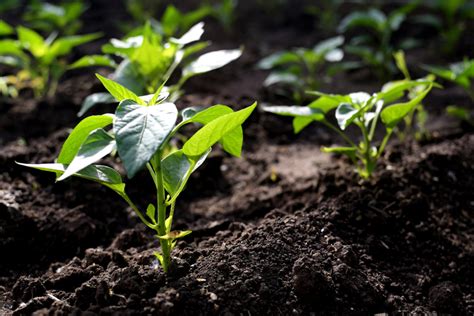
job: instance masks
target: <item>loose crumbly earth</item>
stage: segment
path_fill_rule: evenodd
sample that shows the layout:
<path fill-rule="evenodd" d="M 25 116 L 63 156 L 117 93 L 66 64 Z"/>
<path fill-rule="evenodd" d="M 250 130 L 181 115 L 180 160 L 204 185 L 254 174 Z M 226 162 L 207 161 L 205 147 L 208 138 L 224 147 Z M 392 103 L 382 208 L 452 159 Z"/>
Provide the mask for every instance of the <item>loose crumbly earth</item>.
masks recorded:
<path fill-rule="evenodd" d="M 246 143 L 242 159 L 230 158 L 216 148 L 208 160 L 193 176 L 177 207 L 175 229 L 192 229 L 193 233 L 178 243 L 169 275 L 162 273 L 153 254 L 159 244 L 115 194 L 95 184 L 75 179 L 54 185 L 51 175 L 22 168 L 13 162 L 49 162 L 54 160 L 71 126 L 77 122 L 76 113 L 84 96 L 100 89 L 99 83 L 90 81 L 91 73 L 78 73 L 66 78 L 55 99 L 36 102 L 25 96 L 14 102 L 1 101 L 0 134 L 0 314 L 27 315 L 95 315 L 217 315 L 248 314 L 305 315 L 311 313 L 347 315 L 404 312 L 435 312 L 451 315 L 474 314 L 473 280 L 474 134 L 472 129 L 444 116 L 444 105 L 452 103 L 473 106 L 462 92 L 452 87 L 434 92 L 425 104 L 431 115 L 429 125 L 431 138 L 420 143 L 392 141 L 372 181 L 361 182 L 345 159 L 320 153 L 319 147 L 340 142 L 335 135 L 316 125 L 296 136 L 292 135 L 290 120 L 256 112 L 245 127 Z M 188 94 L 177 106 L 227 104 L 239 108 L 261 99 L 282 103 L 287 102 L 259 88 L 266 74 L 253 68 L 259 58 L 280 48 L 312 44 L 321 37 L 304 31 L 309 27 L 293 13 L 287 16 L 285 26 L 278 29 L 262 22 L 246 25 L 241 33 L 222 36 L 210 22 L 210 37 L 216 41 L 213 48 L 232 47 L 239 43 L 246 43 L 246 52 L 239 61 L 219 71 L 190 81 L 186 88 Z M 128 185 L 130 195 L 142 207 L 153 198 L 152 182 L 142 173 Z M 360 90 L 375 91 L 380 84 L 347 76 L 338 79 L 328 90 L 344 92 Z M 87 17 L 95 21 L 103 3 Z M 104 163 L 120 168 L 119 161 L 108 159 Z M 420 58 L 433 58 L 428 52 L 421 52 Z M 112 107 L 103 107 L 96 112 L 113 111 Z M 105 18 L 106 31 L 112 23 Z"/>

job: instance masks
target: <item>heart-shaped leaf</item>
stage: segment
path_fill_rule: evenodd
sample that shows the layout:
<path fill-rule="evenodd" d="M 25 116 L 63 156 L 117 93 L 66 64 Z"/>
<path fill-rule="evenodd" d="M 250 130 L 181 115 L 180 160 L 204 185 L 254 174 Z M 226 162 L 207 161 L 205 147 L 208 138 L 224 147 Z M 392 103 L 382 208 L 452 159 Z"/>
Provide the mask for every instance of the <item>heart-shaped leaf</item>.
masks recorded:
<path fill-rule="evenodd" d="M 139 170 L 143 168 L 162 144 L 175 125 L 178 113 L 176 106 L 172 103 L 164 103 L 152 106 L 142 106 L 135 103 L 131 100 L 126 100 L 121 102 L 116 111 L 116 119 L 114 122 L 114 131 L 119 155 L 123 162 L 129 178 L 132 178 Z"/>

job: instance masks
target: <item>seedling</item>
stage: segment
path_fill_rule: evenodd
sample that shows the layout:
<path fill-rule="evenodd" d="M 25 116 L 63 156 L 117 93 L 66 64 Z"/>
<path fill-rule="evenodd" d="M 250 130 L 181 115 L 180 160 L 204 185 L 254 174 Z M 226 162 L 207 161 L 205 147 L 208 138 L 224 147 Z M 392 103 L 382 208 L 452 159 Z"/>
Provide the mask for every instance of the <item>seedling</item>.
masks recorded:
<path fill-rule="evenodd" d="M 49 34 L 49 33 L 58 32 L 62 35 L 75 35 L 82 25 L 81 21 L 79 19 L 86 9 L 83 1 L 70 1 L 61 3 L 58 5 L 46 2 L 35 0 L 30 3 L 25 14 L 23 15 L 23 19 L 27 22 L 31 28 Z"/>
<path fill-rule="evenodd" d="M 218 3 L 212 6 L 212 11 L 211 15 L 224 27 L 226 31 L 230 32 L 236 20 L 236 9 L 238 4 L 238 0 L 220 0 Z"/>
<path fill-rule="evenodd" d="M 171 38 L 167 41 L 148 24 L 143 29 L 143 35 L 131 37 L 121 40 L 114 39 L 103 47 L 103 53 L 115 55 L 122 60 L 118 66 L 111 66 L 116 69 L 112 76 L 118 82 L 138 95 L 151 94 L 167 81 L 180 65 L 181 67 L 181 75 L 176 83 L 163 88 L 170 94 L 169 100 L 176 101 L 182 93 L 181 88 L 188 78 L 220 68 L 240 57 L 242 52 L 240 49 L 215 51 L 196 56 L 196 54 L 208 46 L 208 42 L 198 42 L 204 31 L 204 23 L 198 23 L 178 39 Z M 117 101 L 107 93 L 99 93 L 88 96 L 84 102 L 79 115 L 83 114 L 89 109 L 99 103 L 109 103 Z M 81 65 L 98 66 L 110 66 L 111 58 L 104 56 L 94 56 L 94 59 L 87 57 L 77 62 Z"/>
<path fill-rule="evenodd" d="M 206 4 L 201 5 L 198 9 L 188 12 L 183 12 L 171 4 L 167 6 L 159 21 L 156 19 L 160 6 L 159 2 L 154 0 L 152 1 L 142 0 L 138 1 L 135 0 L 127 2 L 127 8 L 130 14 L 133 16 L 134 20 L 142 24 L 150 23 L 155 32 L 160 34 L 167 39 L 181 35 L 191 28 L 194 25 L 213 13 L 213 9 L 210 5 Z M 137 35 L 141 34 L 143 27 L 131 30 L 130 35 Z"/>
<path fill-rule="evenodd" d="M 387 80 L 388 77 L 396 72 L 396 68 L 392 60 L 393 53 L 398 49 L 408 49 L 414 46 L 416 42 L 414 39 L 408 39 L 396 45 L 393 41 L 393 36 L 395 32 L 399 30 L 407 15 L 407 14 L 417 7 L 417 2 L 413 2 L 393 11 L 387 15 L 378 9 L 371 9 L 367 11 L 357 11 L 350 14 L 343 19 L 338 28 L 339 33 L 346 33 L 352 30 L 361 28 L 366 30 L 363 35 L 355 36 L 351 40 L 344 48 L 346 52 L 358 56 L 361 61 L 360 67 L 368 66 L 372 68 L 378 77 L 383 80 Z"/>
<path fill-rule="evenodd" d="M 0 41 L 0 62 L 18 70 L 14 79 L 11 76 L 7 83 L 13 85 L 13 89 L 19 90 L 25 88 L 32 88 L 36 97 L 51 96 L 55 93 L 60 77 L 69 69 L 81 67 L 79 65 L 71 66 L 65 58 L 75 47 L 99 38 L 100 34 L 95 34 L 68 36 L 57 38 L 55 33 L 51 35 L 46 39 L 31 29 L 21 26 L 16 29 L 18 36 L 18 40 L 6 39 Z"/>
<path fill-rule="evenodd" d="M 474 116 L 468 108 L 451 105 L 446 108 L 446 111 L 449 115 L 469 124 L 469 125 L 474 127 Z"/>
<path fill-rule="evenodd" d="M 311 93 L 320 97 L 307 106 L 265 106 L 263 110 L 280 115 L 294 117 L 293 122 L 294 132 L 297 133 L 314 121 L 322 123 L 339 134 L 346 143 L 347 147 L 323 147 L 323 152 L 342 154 L 348 156 L 355 166 L 358 174 L 365 179 L 369 178 L 375 169 L 377 162 L 381 156 L 396 126 L 417 107 L 433 87 L 433 82 L 426 80 L 407 80 L 394 83 L 386 87 L 380 92 L 371 95 L 364 92 L 353 93 L 346 95 L 337 95 L 314 92 Z M 344 130 L 351 125 L 355 126 L 361 131 L 362 138 L 358 145 Z M 376 146 L 375 134 L 379 120 L 379 116 L 385 128 L 385 134 L 379 146 Z M 407 91 L 411 92 L 414 87 L 422 87 L 416 92 L 416 96 L 405 102 L 393 103 L 404 97 Z M 327 118 L 328 112 L 335 109 L 335 116 L 338 126 L 333 125 Z"/>
<path fill-rule="evenodd" d="M 161 252 L 155 254 L 165 272 L 168 271 L 171 259 L 170 255 L 178 239 L 188 235 L 191 231 L 177 231 L 172 229 L 176 201 L 191 175 L 204 161 L 215 144 L 220 142 L 225 151 L 235 156 L 240 156 L 243 142 L 243 134 L 242 125 L 256 107 L 256 103 L 237 112 L 224 105 L 216 105 L 200 112 L 190 109 L 181 112 L 181 122 L 177 124 L 178 112 L 175 104 L 166 100 L 167 94 L 160 88 L 151 96 L 141 97 L 114 81 L 98 76 L 108 91 L 120 102 L 114 114 L 107 114 L 87 117 L 76 126 L 66 140 L 55 163 L 39 164 L 20 164 L 24 166 L 55 173 L 57 182 L 75 176 L 97 182 L 111 189 L 124 199 L 143 223 L 155 232 L 161 247 Z M 129 178 L 133 177 L 140 171 L 146 167 L 156 188 L 156 202 L 149 204 L 144 213 L 126 194 L 125 185 L 120 174 L 111 167 L 96 164 L 99 160 L 117 151 Z M 165 149 L 174 135 L 185 125 L 192 123 L 205 125 L 185 142 L 181 149 L 165 154 Z"/>
<path fill-rule="evenodd" d="M 421 102 L 413 109 L 413 111 L 403 118 L 404 126 L 402 127 L 398 126 L 395 128 L 395 132 L 400 140 L 403 141 L 414 133 L 415 139 L 420 139 L 428 135 L 425 125 L 428 118 L 428 113 Z M 411 81 L 412 79 L 406 63 L 404 51 L 399 51 L 394 54 L 395 62 L 398 68 L 403 75 L 405 79 L 390 82 L 385 85 L 382 90 L 390 89 L 390 86 L 400 84 Z M 422 86 L 414 86 L 408 90 L 407 96 L 410 100 L 416 98 L 419 92 L 425 88 Z M 429 75 L 422 79 L 429 81 L 435 81 L 435 75 Z"/>
<path fill-rule="evenodd" d="M 452 82 L 463 88 L 472 100 L 474 100 L 474 89 L 471 80 L 474 79 L 474 59 L 468 60 L 464 60 L 464 61 L 452 64 L 448 67 L 430 66 L 424 66 L 425 69 L 429 71 L 435 75 L 440 77 L 445 80 Z"/>
<path fill-rule="evenodd" d="M 322 72 L 327 62 L 333 63 L 341 61 L 344 55 L 343 51 L 339 48 L 345 40 L 341 35 L 321 42 L 311 49 L 299 48 L 289 51 L 284 51 L 275 53 L 265 58 L 259 62 L 258 67 L 262 69 L 271 69 L 272 71 L 264 82 L 264 86 L 270 86 L 278 84 L 289 86 L 293 95 L 293 99 L 297 102 L 304 102 L 305 90 L 315 90 L 320 89 Z M 333 67 L 328 70 L 328 73 L 334 73 L 337 68 Z M 330 77 L 326 76 L 324 80 L 328 81 Z"/>
<path fill-rule="evenodd" d="M 450 55 L 456 51 L 460 39 L 464 31 L 469 20 L 474 18 L 474 4 L 472 1 L 462 0 L 453 0 L 449 1 L 441 0 L 435 0 L 431 1 L 427 1 L 426 4 L 433 9 L 440 15 L 429 13 L 417 15 L 413 19 L 418 22 L 432 27 L 438 31 L 440 35 L 440 48 L 443 53 Z"/>
<path fill-rule="evenodd" d="M 341 5 L 345 2 L 342 0 L 324 0 L 315 4 L 307 5 L 305 8 L 305 12 L 315 17 L 319 28 L 327 33 L 331 33 L 337 26 L 337 24 L 340 19 L 339 13 L 341 8 Z"/>

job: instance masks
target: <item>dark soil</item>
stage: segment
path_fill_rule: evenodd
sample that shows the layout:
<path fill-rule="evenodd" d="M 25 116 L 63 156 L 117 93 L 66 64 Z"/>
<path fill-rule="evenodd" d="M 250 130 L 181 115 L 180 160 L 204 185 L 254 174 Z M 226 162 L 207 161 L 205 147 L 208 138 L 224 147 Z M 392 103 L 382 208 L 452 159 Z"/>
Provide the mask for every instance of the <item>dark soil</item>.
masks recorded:
<path fill-rule="evenodd" d="M 69 73 L 53 100 L 35 101 L 25 94 L 15 101 L 0 100 L 0 315 L 231 315 L 236 314 L 275 315 L 350 315 L 418 313 L 436 312 L 441 315 L 474 315 L 474 231 L 474 130 L 444 115 L 445 106 L 452 103 L 472 107 L 472 103 L 459 89 L 447 85 L 446 89 L 434 91 L 425 105 L 430 114 L 429 124 L 430 138 L 420 142 L 409 141 L 400 143 L 393 139 L 372 180 L 361 182 L 345 159 L 322 154 L 318 147 L 340 142 L 335 134 L 315 124 L 297 136 L 292 134 L 291 121 L 259 112 L 255 113 L 245 127 L 246 145 L 241 159 L 228 157 L 216 148 L 209 159 L 193 176 L 177 207 L 175 229 L 190 229 L 194 232 L 179 243 L 173 255 L 173 266 L 168 276 L 162 272 L 153 254 L 159 244 L 115 194 L 95 184 L 74 179 L 56 184 L 51 175 L 24 169 L 13 162 L 52 162 L 57 155 L 70 127 L 79 121 L 76 115 L 84 96 L 101 89 L 91 72 Z M 238 30 L 225 35 L 215 21 L 208 20 L 208 38 L 214 41 L 212 48 L 228 48 L 245 44 L 245 52 L 240 60 L 220 70 L 191 80 L 186 86 L 187 95 L 177 104 L 180 109 L 190 105 L 208 106 L 222 102 L 238 109 L 256 100 L 286 103 L 260 87 L 267 74 L 255 69 L 255 63 L 270 52 L 294 46 L 310 46 L 325 36 L 315 29 L 312 18 L 297 10 L 277 17 L 278 22 L 253 12 L 249 2 L 241 1 Z M 357 73 L 342 76 L 324 90 L 333 92 L 376 91 L 382 84 Z M 104 17 L 105 1 L 96 1 L 86 16 L 86 31 L 99 21 L 108 34 L 119 36 L 114 19 Z M 153 197 L 152 182 L 142 173 L 128 185 L 130 195 L 142 206 Z M 430 51 L 419 49 L 411 55 L 411 63 L 444 62 Z M 116 16 L 127 17 L 121 6 L 113 8 Z M 118 160 L 108 159 L 107 164 L 120 168 Z M 97 113 L 114 110 L 103 106 Z M 84 49 L 96 52 L 97 44 Z"/>

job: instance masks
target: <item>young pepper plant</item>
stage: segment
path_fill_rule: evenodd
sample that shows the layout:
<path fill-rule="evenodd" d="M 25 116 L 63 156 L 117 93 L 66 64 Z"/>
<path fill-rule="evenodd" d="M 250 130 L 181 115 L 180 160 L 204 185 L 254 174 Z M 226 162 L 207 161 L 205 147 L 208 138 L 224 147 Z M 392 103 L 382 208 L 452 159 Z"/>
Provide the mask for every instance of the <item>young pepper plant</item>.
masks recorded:
<path fill-rule="evenodd" d="M 82 24 L 79 18 L 85 12 L 86 8 L 84 1 L 77 0 L 65 2 L 58 4 L 34 0 L 28 6 L 23 18 L 31 28 L 40 31 L 47 33 L 59 32 L 62 35 L 75 35 L 77 31 L 81 28 Z"/>
<path fill-rule="evenodd" d="M 404 126 L 398 126 L 395 128 L 395 132 L 400 140 L 403 141 L 408 137 L 414 136 L 417 140 L 427 136 L 427 133 L 425 125 L 428 118 L 428 113 L 421 102 L 403 119 Z M 399 51 L 394 53 L 395 64 L 404 77 L 405 79 L 388 82 L 382 87 L 382 91 L 389 90 L 392 85 L 398 85 L 412 80 L 411 76 L 406 63 L 405 55 L 403 51 Z M 420 91 L 425 88 L 422 86 L 414 86 L 407 90 L 407 97 L 410 99 L 416 98 Z M 435 82 L 435 76 L 431 74 L 423 78 L 423 80 Z M 434 86 L 441 87 L 435 83 Z"/>
<path fill-rule="evenodd" d="M 99 77 L 107 89 L 117 100 L 121 100 L 114 114 L 108 114 L 86 117 L 74 128 L 64 144 L 55 163 L 37 164 L 20 164 L 24 166 L 55 173 L 57 182 L 75 176 L 97 182 L 111 189 L 125 200 L 144 224 L 155 232 L 161 247 L 161 252 L 155 254 L 165 272 L 170 268 L 171 252 L 178 239 L 188 235 L 190 231 L 172 231 L 172 223 L 175 212 L 176 201 L 185 187 L 190 176 L 204 161 L 215 144 L 220 142 L 224 150 L 235 156 L 240 156 L 243 140 L 242 125 L 256 107 L 256 103 L 237 112 L 224 105 L 216 105 L 200 112 L 189 110 L 183 111 L 181 121 L 177 125 L 178 113 L 175 104 L 166 100 L 167 95 L 159 89 L 150 97 L 140 97 L 120 84 L 103 77 Z M 145 213 L 132 201 L 125 191 L 125 184 L 117 171 L 107 166 L 96 164 L 99 160 L 117 151 L 129 178 L 133 177 L 140 171 L 146 167 L 156 188 L 156 202 L 148 204 Z M 185 142 L 181 149 L 170 152 L 164 150 L 174 136 L 185 124 L 197 123 L 204 125 L 196 133 Z"/>
<path fill-rule="evenodd" d="M 60 78 L 67 70 L 71 68 L 65 57 L 76 47 L 96 39 L 100 37 L 100 34 L 94 34 L 67 36 L 57 38 L 55 33 L 46 38 L 46 39 L 31 29 L 21 26 L 16 29 L 19 40 L 7 39 L 0 40 L 0 63 L 4 64 L 18 70 L 15 80 L 11 79 L 9 82 L 14 85 L 17 90 L 27 87 L 33 89 L 36 97 L 49 96 L 53 96 L 55 92 Z"/>
<path fill-rule="evenodd" d="M 143 29 L 142 35 L 127 38 L 123 40 L 112 39 L 108 44 L 104 45 L 102 49 L 104 53 L 114 55 L 122 60 L 118 66 L 112 67 L 116 69 L 112 75 L 115 80 L 138 95 L 151 94 L 168 80 L 179 66 L 181 69 L 181 75 L 175 84 L 166 86 L 164 90 L 170 93 L 170 101 L 176 101 L 182 93 L 181 89 L 184 83 L 191 77 L 217 69 L 224 66 L 240 57 L 242 52 L 240 49 L 212 51 L 199 56 L 195 55 L 208 46 L 208 42 L 199 42 L 204 30 L 204 23 L 197 24 L 181 37 L 177 39 L 171 38 L 167 41 L 148 24 Z M 87 96 L 78 115 L 83 115 L 87 110 L 99 103 L 112 103 L 117 101 L 107 93 L 98 93 Z M 102 56 L 103 60 L 97 59 L 97 63 L 93 60 L 80 60 L 77 64 L 93 66 L 107 66 L 108 56 Z"/>
<path fill-rule="evenodd" d="M 431 66 L 424 66 L 423 68 L 435 75 L 443 79 L 454 83 L 459 86 L 463 88 L 472 100 L 474 101 L 474 88 L 471 81 L 474 77 L 474 59 L 466 59 L 462 61 L 452 64 L 447 67 Z"/>
<path fill-rule="evenodd" d="M 467 0 L 453 0 L 449 1 L 441 0 L 434 0 L 430 1 L 426 1 L 425 4 L 428 8 L 436 12 L 419 14 L 413 17 L 413 21 L 432 27 L 437 33 L 439 40 L 439 47 L 445 55 L 451 55 L 456 51 L 459 46 L 459 42 L 462 37 L 463 33 L 467 30 L 470 20 L 474 19 L 474 2 Z"/>
<path fill-rule="evenodd" d="M 299 48 L 288 51 L 277 52 L 265 58 L 258 63 L 258 68 L 266 70 L 272 70 L 263 83 L 266 87 L 278 84 L 282 85 L 289 86 L 292 92 L 294 100 L 298 103 L 303 102 L 306 90 L 316 90 L 320 88 L 322 79 L 328 81 L 330 77 L 321 75 L 327 62 L 334 63 L 341 61 L 345 54 L 340 47 L 344 42 L 342 35 L 322 41 L 311 49 Z M 334 73 L 337 68 L 333 67 L 328 69 L 328 71 Z"/>
<path fill-rule="evenodd" d="M 346 95 L 337 95 L 312 92 L 312 94 L 320 96 L 317 100 L 313 101 L 307 106 L 266 106 L 262 108 L 266 111 L 280 115 L 294 117 L 293 122 L 294 131 L 297 133 L 314 121 L 321 123 L 338 133 L 346 143 L 347 147 L 323 147 L 323 152 L 343 154 L 349 157 L 355 166 L 358 174 L 365 179 L 369 178 L 375 169 L 378 160 L 384 151 L 385 147 L 395 128 L 401 121 L 415 109 L 433 87 L 433 82 L 425 80 L 395 82 L 388 89 L 371 95 L 364 92 L 353 93 Z M 349 125 L 355 125 L 361 132 L 362 138 L 358 144 L 356 140 L 352 140 L 345 131 Z M 379 120 L 379 117 L 385 127 L 385 134 L 379 146 L 376 146 L 375 134 Z M 416 86 L 422 87 L 415 97 L 406 102 L 393 103 L 403 98 L 405 93 Z M 335 110 L 335 116 L 338 126 L 336 126 L 329 121 L 327 115 L 330 110 Z"/>
<path fill-rule="evenodd" d="M 391 12 L 387 15 L 378 9 L 373 8 L 367 11 L 359 11 L 353 12 L 346 16 L 340 23 L 338 27 L 338 31 L 347 35 L 348 31 L 359 29 L 365 29 L 364 35 L 355 35 L 343 49 L 348 53 L 359 57 L 361 62 L 359 67 L 370 66 L 378 77 L 383 80 L 386 80 L 397 71 L 392 59 L 393 54 L 397 48 L 404 49 L 408 49 L 416 45 L 416 41 L 411 38 L 405 40 L 397 44 L 393 40 L 394 34 L 400 29 L 408 14 L 418 6 L 417 2 L 410 3 Z"/>

